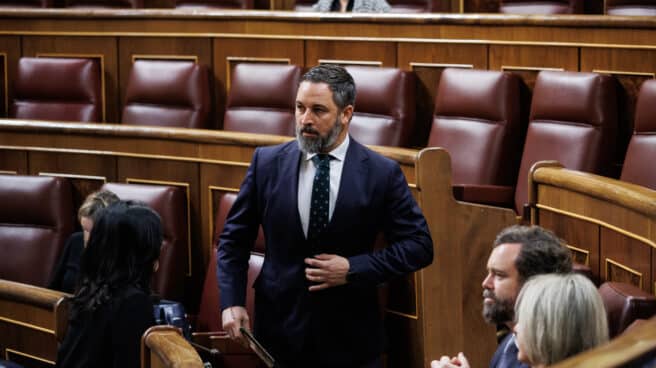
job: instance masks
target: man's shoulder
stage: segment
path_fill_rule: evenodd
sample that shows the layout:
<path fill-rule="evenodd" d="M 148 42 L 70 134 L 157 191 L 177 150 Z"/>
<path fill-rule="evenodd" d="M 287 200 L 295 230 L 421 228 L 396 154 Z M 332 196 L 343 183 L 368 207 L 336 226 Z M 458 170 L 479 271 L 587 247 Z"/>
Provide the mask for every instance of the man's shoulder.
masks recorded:
<path fill-rule="evenodd" d="M 370 165 L 380 169 L 393 169 L 399 166 L 396 161 L 385 156 L 358 142 L 351 138 L 350 144 L 355 155 L 359 156 L 369 161 Z"/>
<path fill-rule="evenodd" d="M 290 152 L 294 150 L 298 150 L 298 145 L 296 141 L 297 140 L 293 140 L 288 142 L 276 145 L 268 146 L 262 146 L 257 148 L 256 151 L 258 154 L 258 156 L 265 156 L 263 157 L 271 156 L 275 156 L 283 153 Z"/>

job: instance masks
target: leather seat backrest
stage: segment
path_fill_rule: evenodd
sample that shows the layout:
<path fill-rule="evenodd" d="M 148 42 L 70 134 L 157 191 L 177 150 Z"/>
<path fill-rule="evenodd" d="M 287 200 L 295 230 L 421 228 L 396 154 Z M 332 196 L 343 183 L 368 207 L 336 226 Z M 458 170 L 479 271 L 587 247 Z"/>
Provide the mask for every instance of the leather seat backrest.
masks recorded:
<path fill-rule="evenodd" d="M 0 0 L 0 8 L 18 8 L 22 7 L 39 8 L 48 8 L 53 7 L 53 0 Z"/>
<path fill-rule="evenodd" d="M 298 85 L 300 80 L 301 68 L 296 65 L 253 63 L 239 63 L 232 69 L 231 80 L 224 117 L 223 129 L 227 131 L 237 131 L 255 133 L 293 136 L 295 124 L 294 111 L 294 104 Z"/>
<path fill-rule="evenodd" d="M 9 117 L 21 119 L 91 122 L 102 122 L 102 100 L 100 67 L 98 61 L 94 59 L 76 58 L 32 58 L 24 57 L 19 60 L 18 71 L 14 86 L 14 97 L 9 110 Z"/>
<path fill-rule="evenodd" d="M 202 294 L 196 329 L 198 331 L 218 331 L 222 330 L 221 321 L 220 298 L 217 277 L 217 254 L 216 247 L 213 247 L 208 265 L 207 271 Z M 264 238 L 261 228 L 260 230 L 249 260 L 247 292 L 246 297 L 246 305 L 252 324 L 254 319 L 254 292 L 252 285 L 259 274 L 264 260 Z M 229 212 L 237 196 L 236 193 L 226 193 L 221 197 L 215 218 L 214 235 L 214 240 L 213 244 L 218 245 L 219 236 L 223 232 L 223 228 Z"/>
<path fill-rule="evenodd" d="M 144 8 L 144 0 L 65 0 L 65 7 L 72 8 Z"/>
<path fill-rule="evenodd" d="M 623 332 L 631 323 L 637 319 L 648 319 L 656 313 L 656 297 L 631 284 L 616 282 L 606 282 L 600 286 L 599 291 L 605 306 L 608 317 L 609 334 L 611 338 L 616 336 Z"/>
<path fill-rule="evenodd" d="M 628 146 L 624 162 L 620 179 L 629 182 L 656 190 L 656 171 L 653 166 L 652 158 L 656 157 L 656 80 L 652 79 L 644 82 L 641 87 L 638 97 L 636 108 L 634 131 Z"/>
<path fill-rule="evenodd" d="M 605 12 L 607 15 L 630 16 L 652 16 L 656 15 L 656 2 L 653 0 L 605 0 Z"/>
<path fill-rule="evenodd" d="M 254 9 L 254 0 L 175 0 L 175 8 L 185 8 L 208 9 Z"/>
<path fill-rule="evenodd" d="M 552 14 L 580 14 L 584 13 L 584 0 L 567 0 L 537 1 L 515 0 L 500 0 L 499 10 L 501 13 L 522 14 L 543 14 L 547 15 Z"/>
<path fill-rule="evenodd" d="M 115 183 L 105 183 L 102 188 L 113 192 L 122 200 L 134 200 L 143 202 L 159 214 L 162 222 L 164 237 L 159 259 L 159 267 L 153 278 L 152 289 L 163 298 L 178 301 L 185 302 L 184 284 L 189 261 L 188 200 L 185 190 L 180 187 L 160 185 L 146 185 Z"/>
<path fill-rule="evenodd" d="M 46 286 L 67 239 L 74 230 L 74 213 L 71 186 L 67 179 L 55 177 L 0 175 L 0 255 L 0 278 L 34 285 L 42 287 Z"/>
<path fill-rule="evenodd" d="M 144 125 L 159 125 L 173 127 L 181 127 L 202 129 L 210 126 L 209 118 L 211 106 L 209 87 L 209 77 L 207 68 L 192 61 L 141 60 L 137 60 L 133 63 L 126 91 L 125 103 L 121 119 L 123 124 Z"/>
<path fill-rule="evenodd" d="M 355 104 L 355 109 L 349 130 L 350 134 L 362 144 L 400 147 L 407 146 L 414 128 L 415 112 L 415 79 L 413 74 L 396 68 L 384 68 L 364 66 L 346 66 L 347 71 L 352 75 L 355 82 L 357 94 Z"/>
<path fill-rule="evenodd" d="M 443 147 L 449 151 L 452 162 L 452 175 L 454 184 L 515 185 L 526 122 L 522 121 L 520 101 L 520 78 L 508 72 L 448 68 L 443 71 L 438 88 L 435 103 L 435 108 L 428 146 Z"/>
<path fill-rule="evenodd" d="M 610 76 L 593 73 L 543 71 L 538 74 L 533 93 L 529 121 L 515 194 L 515 208 L 520 213 L 527 200 L 528 174 L 532 164 L 542 160 L 556 160 L 569 169 L 589 172 L 599 174 L 608 169 L 615 150 L 615 136 L 617 129 L 617 104 L 615 80 Z"/>

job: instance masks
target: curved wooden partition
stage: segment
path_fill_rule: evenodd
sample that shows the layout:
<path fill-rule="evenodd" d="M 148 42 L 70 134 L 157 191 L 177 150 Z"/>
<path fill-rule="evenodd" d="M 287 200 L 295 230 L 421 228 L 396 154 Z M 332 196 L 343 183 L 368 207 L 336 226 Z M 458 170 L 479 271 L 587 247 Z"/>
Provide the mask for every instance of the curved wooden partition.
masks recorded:
<path fill-rule="evenodd" d="M 54 366 L 57 354 L 58 341 L 63 339 L 68 323 L 68 309 L 66 300 L 67 294 L 30 285 L 0 279 L 0 350 L 1 358 L 20 363 L 26 367 L 37 366 Z"/>
<path fill-rule="evenodd" d="M 551 229 L 568 244 L 576 261 L 589 266 L 593 274 L 600 281 L 619 281 L 633 284 L 650 293 L 656 292 L 655 280 L 656 248 L 656 191 L 632 184 L 591 174 L 564 169 L 556 162 L 540 162 L 532 168 L 529 179 L 529 200 L 531 207 L 531 222 Z"/>
<path fill-rule="evenodd" d="M 579 354 L 553 366 L 553 368 L 601 368 L 630 367 L 653 367 L 656 362 L 656 317 L 652 319 L 632 328 L 607 344 L 586 352 Z"/>
<path fill-rule="evenodd" d="M 172 326 L 153 326 L 146 331 L 142 337 L 141 344 L 141 368 L 203 368 L 204 366 L 200 357 L 193 347 L 182 336 L 179 330 Z"/>

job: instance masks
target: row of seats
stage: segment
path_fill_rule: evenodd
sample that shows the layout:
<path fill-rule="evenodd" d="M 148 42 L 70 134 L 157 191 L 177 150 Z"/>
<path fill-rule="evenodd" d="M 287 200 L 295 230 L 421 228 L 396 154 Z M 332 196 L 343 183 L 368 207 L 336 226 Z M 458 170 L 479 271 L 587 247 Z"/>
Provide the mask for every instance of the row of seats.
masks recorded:
<path fill-rule="evenodd" d="M 59 177 L 38 176 L 0 175 L 0 253 L 13 256 L 0 258 L 0 278 L 43 287 L 47 285 L 66 240 L 75 228 L 75 206 L 73 196 L 73 187 L 68 179 Z M 121 199 L 142 201 L 159 213 L 162 220 L 164 239 L 159 260 L 160 266 L 153 279 L 153 290 L 164 298 L 174 300 L 184 300 L 185 294 L 184 285 L 188 262 L 189 232 L 188 225 L 188 209 L 186 193 L 182 187 L 112 183 L 106 183 L 100 188 L 115 192 Z"/>
<path fill-rule="evenodd" d="M 585 13 L 584 0 L 531 1 L 521 0 L 498 0 L 498 8 L 500 13 L 518 14 L 581 14 Z M 53 0 L 0 0 L 0 7 L 26 7 L 47 8 L 57 6 L 72 8 L 144 8 L 144 0 L 62 0 L 64 3 Z M 656 15 L 656 2 L 652 0 L 604 0 L 604 13 L 610 15 L 620 15 L 647 16 Z M 174 8 L 208 8 L 223 9 L 227 8 L 248 9 L 254 9 L 254 0 L 172 0 Z M 432 0 L 391 0 L 387 2 L 392 6 L 392 12 L 402 12 L 415 13 L 432 11 Z M 296 0 L 295 11 L 310 11 L 314 0 Z"/>
<path fill-rule="evenodd" d="M 536 80 L 528 118 L 522 109 L 527 106 L 523 83 L 517 75 L 508 72 L 463 69 L 444 69 L 438 86 L 428 145 L 446 148 L 452 157 L 454 190 L 457 198 L 466 201 L 514 207 L 520 215 L 527 198 L 527 175 L 533 163 L 542 160 L 557 160 L 567 168 L 601 174 L 606 173 L 614 156 L 618 120 L 616 86 L 613 77 L 592 73 L 564 72 L 540 72 Z M 209 127 L 210 103 L 207 68 L 194 62 L 137 60 L 133 65 L 128 82 L 122 118 L 123 124 L 159 125 L 204 128 Z M 25 119 L 70 120 L 93 121 L 100 111 L 99 81 L 90 76 L 99 69 L 92 59 L 21 58 L 9 117 Z M 294 136 L 294 100 L 302 69 L 297 65 L 239 63 L 232 70 L 224 117 L 224 130 Z M 361 143 L 388 146 L 407 146 L 411 140 L 415 122 L 415 75 L 395 68 L 346 66 L 354 78 L 358 89 L 355 111 L 349 132 Z M 644 168 L 643 155 L 653 153 L 656 110 L 652 107 L 656 98 L 656 81 L 645 82 L 638 98 L 634 136 L 627 152 L 621 179 L 656 189 L 656 176 Z"/>

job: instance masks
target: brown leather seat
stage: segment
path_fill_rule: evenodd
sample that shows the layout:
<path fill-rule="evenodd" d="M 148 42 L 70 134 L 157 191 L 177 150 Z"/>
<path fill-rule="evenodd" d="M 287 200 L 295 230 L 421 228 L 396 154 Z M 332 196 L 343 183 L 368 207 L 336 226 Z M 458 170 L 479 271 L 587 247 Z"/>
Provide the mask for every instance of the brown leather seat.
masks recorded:
<path fill-rule="evenodd" d="M 0 175 L 0 255 L 0 279 L 5 279 L 45 287 L 66 241 L 74 229 L 74 213 L 71 186 L 67 179 L 41 176 L 26 176 Z"/>
<path fill-rule="evenodd" d="M 204 284 L 196 327 L 196 331 L 222 331 L 221 321 L 220 300 L 217 278 L 217 272 L 216 248 L 212 249 Z M 260 271 L 264 260 L 264 253 L 265 249 L 264 238 L 261 230 L 257 238 L 249 260 L 248 283 L 246 299 L 248 312 L 252 323 L 254 316 L 254 292 L 252 285 Z M 214 244 L 218 245 L 219 236 L 223 232 L 223 228 L 228 214 L 237 196 L 236 193 L 225 193 L 220 199 L 215 219 Z"/>
<path fill-rule="evenodd" d="M 605 6 L 605 12 L 607 15 L 628 16 L 656 16 L 656 1 L 652 0 L 607 0 L 604 2 Z"/>
<path fill-rule="evenodd" d="M 223 129 L 227 131 L 237 131 L 255 133 L 293 136 L 295 124 L 294 113 L 294 105 L 297 89 L 300 79 L 301 68 L 295 65 L 251 63 L 238 63 L 232 71 L 231 79 L 223 125 Z"/>
<path fill-rule="evenodd" d="M 631 284 L 616 282 L 606 282 L 600 286 L 599 291 L 605 306 L 608 317 L 609 334 L 611 338 L 620 334 L 637 319 L 650 319 L 656 312 L 656 297 Z"/>
<path fill-rule="evenodd" d="M 584 0 L 540 1 L 512 0 L 501 0 L 500 2 L 499 9 L 500 13 L 523 14 L 543 14 L 547 15 L 554 14 L 580 14 L 584 13 Z"/>
<path fill-rule="evenodd" d="M 509 72 L 448 68 L 443 71 L 437 91 L 435 108 L 428 146 L 443 147 L 449 151 L 452 163 L 452 176 L 457 199 L 475 202 L 502 205 L 512 203 L 523 139 L 526 128 L 525 117 L 521 117 L 520 78 Z"/>
<path fill-rule="evenodd" d="M 19 0 L 21 1 L 13 0 L 0 0 L 0 8 L 49 8 L 53 6 L 53 0 Z"/>
<path fill-rule="evenodd" d="M 593 73 L 565 72 L 541 71 L 538 76 L 534 88 L 529 121 L 515 194 L 515 208 L 521 215 L 524 204 L 528 201 L 527 191 L 529 170 L 535 162 L 543 160 L 556 160 L 569 169 L 601 174 L 609 168 L 615 149 L 615 136 L 617 129 L 617 104 L 615 80 L 610 76 Z"/>
<path fill-rule="evenodd" d="M 144 0 L 65 0 L 65 7 L 70 8 L 143 8 Z"/>
<path fill-rule="evenodd" d="M 175 8 L 183 8 L 206 9 L 254 9 L 254 0 L 175 0 Z"/>
<path fill-rule="evenodd" d="M 173 127 L 200 128 L 210 128 L 209 116 L 211 108 L 208 71 L 206 67 L 189 61 L 137 60 L 133 63 L 126 91 L 126 97 L 121 120 L 123 124 L 144 125 L 157 125 Z"/>
<path fill-rule="evenodd" d="M 656 157 L 656 80 L 651 79 L 644 82 L 641 87 L 636 106 L 636 111 L 634 129 L 634 133 L 629 143 L 624 162 L 620 179 L 629 182 L 656 190 L 656 171 L 653 166 L 652 158 Z"/>
<path fill-rule="evenodd" d="M 415 80 L 413 74 L 396 68 L 384 68 L 364 66 L 347 66 L 346 68 L 355 81 L 357 93 L 354 112 L 349 131 L 354 138 L 362 144 L 403 147 L 408 146 L 414 128 L 415 112 Z"/>
<path fill-rule="evenodd" d="M 10 105 L 9 118 L 47 120 L 90 122 L 102 122 L 102 101 L 100 67 L 96 59 L 72 58 L 30 58 L 24 57 L 19 60 L 17 74 L 14 86 L 14 97 Z"/>
<path fill-rule="evenodd" d="M 184 189 L 180 187 L 159 185 L 145 185 L 114 183 L 106 183 L 102 188 L 116 193 L 121 200 L 134 200 L 143 202 L 157 212 L 161 217 L 164 238 L 159 259 L 159 268 L 153 278 L 153 290 L 164 298 L 177 301 L 185 301 L 184 285 L 189 259 L 188 208 L 188 200 Z"/>
<path fill-rule="evenodd" d="M 209 347 L 219 347 L 223 354 L 209 358 L 221 362 L 212 365 L 228 368 L 246 368 L 257 367 L 258 359 L 250 352 L 230 342 L 228 336 L 222 327 L 222 323 L 217 275 L 217 255 L 216 248 L 212 248 L 202 292 L 199 313 L 197 317 L 195 331 L 199 332 L 194 335 L 194 340 L 201 345 Z M 250 318 L 251 328 L 255 317 L 253 284 L 260 272 L 264 259 L 264 239 L 262 231 L 260 230 L 250 257 L 248 272 L 248 281 L 246 293 L 246 307 Z M 220 199 L 215 218 L 214 244 L 218 246 L 218 241 L 230 209 L 237 197 L 236 193 L 226 193 Z M 209 335 L 214 337 L 208 340 Z"/>

